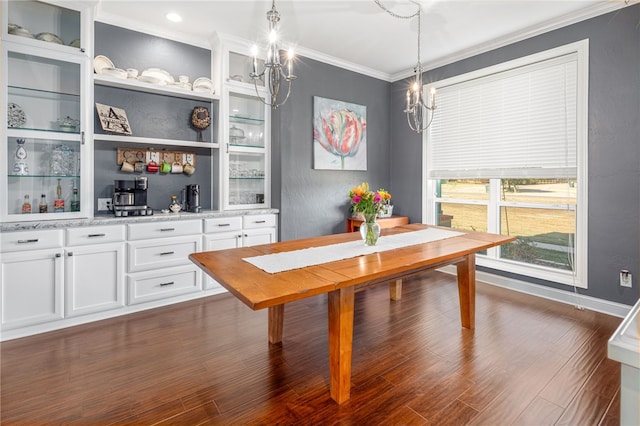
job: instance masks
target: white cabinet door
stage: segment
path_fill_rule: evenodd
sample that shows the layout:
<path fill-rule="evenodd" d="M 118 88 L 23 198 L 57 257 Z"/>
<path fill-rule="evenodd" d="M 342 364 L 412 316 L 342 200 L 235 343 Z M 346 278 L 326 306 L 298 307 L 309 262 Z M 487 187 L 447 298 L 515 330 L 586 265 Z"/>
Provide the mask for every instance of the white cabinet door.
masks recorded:
<path fill-rule="evenodd" d="M 255 245 L 268 244 L 276 242 L 276 228 L 257 228 L 255 229 L 247 229 L 243 231 L 243 246 L 246 247 L 254 246 Z"/>
<path fill-rule="evenodd" d="M 102 244 L 69 248 L 66 253 L 65 263 L 66 316 L 75 316 L 124 307 L 124 242 L 118 243 Z"/>
<path fill-rule="evenodd" d="M 62 293 L 63 273 L 62 249 L 54 250 L 40 250 L 25 252 L 3 253 L 0 265 L 1 309 L 1 323 L 4 330 L 37 324 L 63 318 L 63 297 Z"/>
<path fill-rule="evenodd" d="M 243 238 L 242 237 L 242 232 L 239 230 L 234 232 L 222 232 L 213 234 L 205 235 L 204 240 L 205 251 L 214 251 L 242 247 Z M 222 286 L 214 280 L 205 274 L 204 288 L 207 290 L 215 288 L 222 288 Z"/>

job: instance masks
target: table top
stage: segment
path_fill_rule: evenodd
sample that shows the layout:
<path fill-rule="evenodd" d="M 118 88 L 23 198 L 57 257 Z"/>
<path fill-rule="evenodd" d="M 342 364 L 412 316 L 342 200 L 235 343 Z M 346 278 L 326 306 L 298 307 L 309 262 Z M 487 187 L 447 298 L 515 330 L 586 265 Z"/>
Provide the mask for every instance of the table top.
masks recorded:
<path fill-rule="evenodd" d="M 333 244 L 337 244 L 360 239 L 359 233 L 346 233 L 295 240 L 242 248 L 195 253 L 190 255 L 190 259 L 244 303 L 254 310 L 262 309 L 333 291 L 344 287 L 388 281 L 412 273 L 455 262 L 459 258 L 495 246 L 513 241 L 515 237 L 478 232 L 457 231 L 465 234 L 445 239 L 308 267 L 271 274 L 264 271 L 243 260 L 243 258 Z M 426 229 L 434 226 L 420 224 L 412 224 L 383 230 L 381 235 L 389 235 Z"/>

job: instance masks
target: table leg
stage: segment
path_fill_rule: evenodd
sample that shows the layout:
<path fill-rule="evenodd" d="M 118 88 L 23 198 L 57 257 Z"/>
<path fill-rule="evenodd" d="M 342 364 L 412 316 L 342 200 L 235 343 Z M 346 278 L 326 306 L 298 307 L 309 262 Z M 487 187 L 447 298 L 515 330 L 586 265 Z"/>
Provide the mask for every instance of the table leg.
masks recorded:
<path fill-rule="evenodd" d="M 268 308 L 268 327 L 269 343 L 275 344 L 281 342 L 283 334 L 284 310 L 284 304 Z"/>
<path fill-rule="evenodd" d="M 331 396 L 336 402 L 340 404 L 348 400 L 350 396 L 353 331 L 354 305 L 354 287 L 348 287 L 337 290 L 328 293 L 329 366 L 330 374 L 330 392 Z"/>
<path fill-rule="evenodd" d="M 389 284 L 390 296 L 390 300 L 395 301 L 400 300 L 402 296 L 402 279 L 398 279 L 393 282 Z"/>
<path fill-rule="evenodd" d="M 475 272 L 475 253 L 473 253 L 465 256 L 463 261 L 457 264 L 457 274 L 459 297 L 461 320 L 462 327 L 471 329 L 475 328 L 475 289 L 476 285 Z"/>

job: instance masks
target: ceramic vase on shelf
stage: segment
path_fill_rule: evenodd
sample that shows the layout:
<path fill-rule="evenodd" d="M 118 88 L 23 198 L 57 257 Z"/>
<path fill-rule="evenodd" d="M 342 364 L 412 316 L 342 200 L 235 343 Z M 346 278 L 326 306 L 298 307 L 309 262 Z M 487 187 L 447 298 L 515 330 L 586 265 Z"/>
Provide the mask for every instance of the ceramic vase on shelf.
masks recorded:
<path fill-rule="evenodd" d="M 362 238 L 367 246 L 374 246 L 377 242 L 380 235 L 380 225 L 376 221 L 376 214 L 364 214 L 364 220 L 360 226 L 360 233 Z"/>

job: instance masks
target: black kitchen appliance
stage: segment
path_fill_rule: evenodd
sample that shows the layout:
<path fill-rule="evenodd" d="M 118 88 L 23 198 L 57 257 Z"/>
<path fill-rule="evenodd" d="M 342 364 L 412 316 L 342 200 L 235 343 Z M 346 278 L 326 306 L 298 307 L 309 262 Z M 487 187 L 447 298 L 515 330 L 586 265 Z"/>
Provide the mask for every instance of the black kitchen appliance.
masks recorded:
<path fill-rule="evenodd" d="M 185 210 L 188 212 L 192 212 L 197 213 L 201 212 L 202 209 L 200 205 L 200 188 L 199 184 L 190 184 L 186 186 L 186 191 Z"/>
<path fill-rule="evenodd" d="M 147 206 L 148 177 L 137 177 L 133 180 L 114 180 L 114 191 L 112 201 L 113 209 L 115 216 L 128 216 L 149 215 L 153 215 L 153 210 Z"/>

